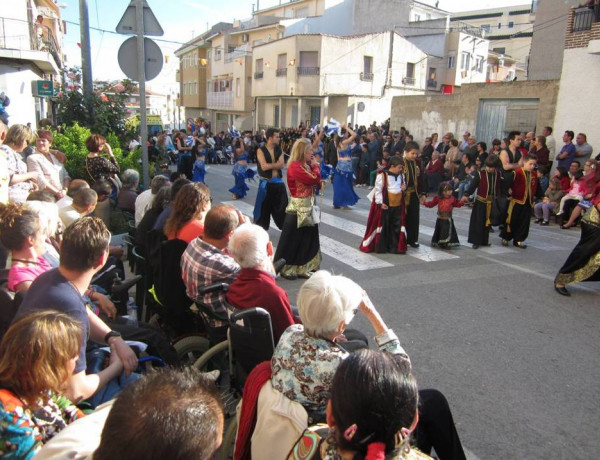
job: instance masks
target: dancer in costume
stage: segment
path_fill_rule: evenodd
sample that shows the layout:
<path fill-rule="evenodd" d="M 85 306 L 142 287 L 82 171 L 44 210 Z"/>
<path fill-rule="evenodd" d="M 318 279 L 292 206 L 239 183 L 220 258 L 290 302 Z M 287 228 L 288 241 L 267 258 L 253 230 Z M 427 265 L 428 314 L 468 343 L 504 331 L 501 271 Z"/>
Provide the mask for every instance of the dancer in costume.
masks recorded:
<path fill-rule="evenodd" d="M 313 146 L 308 138 L 300 138 L 294 143 L 288 163 L 287 182 L 291 197 L 287 209 L 281 236 L 277 248 L 274 260 L 285 259 L 286 265 L 281 269 L 280 274 L 287 279 L 309 278 L 313 272 L 319 269 L 321 258 L 318 227 L 312 216 L 316 190 L 321 184 L 321 179 L 319 163 L 313 154 Z"/>
<path fill-rule="evenodd" d="M 367 229 L 359 249 L 363 252 L 391 253 L 404 254 L 407 248 L 406 235 L 404 224 L 404 199 L 403 195 L 406 188 L 405 177 L 403 173 L 403 161 L 400 157 L 394 156 L 389 159 L 389 170 L 381 170 L 376 177 L 372 197 L 371 206 L 367 223 Z"/>
<path fill-rule="evenodd" d="M 249 188 L 246 183 L 246 179 L 253 179 L 254 175 L 254 170 L 248 168 L 248 156 L 244 148 L 241 138 L 237 138 L 234 142 L 234 148 L 235 162 L 232 173 L 235 179 L 235 184 L 233 188 L 229 189 L 234 199 L 240 199 L 245 197 Z"/>
<path fill-rule="evenodd" d="M 288 204 L 288 198 L 286 188 L 282 178 L 282 170 L 284 166 L 284 159 L 283 152 L 279 145 L 280 139 L 279 129 L 274 128 L 269 128 L 266 133 L 267 142 L 257 150 L 257 167 L 260 180 L 253 216 L 255 223 L 268 231 L 271 217 L 272 216 L 278 228 L 282 229 L 286 214 L 286 208 Z"/>
<path fill-rule="evenodd" d="M 500 166 L 500 159 L 494 154 L 490 154 L 485 161 L 485 167 L 482 171 L 477 171 L 473 179 L 463 195 L 462 202 L 466 203 L 471 195 L 476 191 L 477 192 L 470 219 L 468 238 L 468 242 L 472 244 L 473 249 L 477 249 L 481 246 L 490 246 L 489 239 L 489 235 L 491 227 L 491 213 L 493 204 L 495 197 L 499 195 L 500 191 L 501 176 L 498 170 Z"/>
<path fill-rule="evenodd" d="M 410 246 L 414 248 L 418 248 L 419 225 L 420 213 L 419 198 L 422 189 L 421 184 L 421 170 L 417 158 L 419 154 L 419 145 L 413 141 L 408 141 L 404 148 L 405 171 L 406 177 L 405 208 L 405 223 L 407 235 L 407 241 Z"/>
<path fill-rule="evenodd" d="M 600 281 L 600 187 L 596 186 L 590 201 L 592 205 L 589 210 L 585 213 L 581 221 L 581 235 L 580 240 L 571 253 L 555 278 L 554 285 L 556 291 L 560 294 L 566 296 L 571 296 L 570 292 L 566 289 L 566 285 L 578 282 L 587 281 Z"/>
<path fill-rule="evenodd" d="M 197 153 L 195 162 L 193 166 L 192 181 L 197 182 L 205 183 L 206 166 L 205 165 L 205 149 L 202 149 Z"/>
<path fill-rule="evenodd" d="M 463 202 L 453 196 L 453 190 L 450 183 L 447 182 L 440 184 L 437 195 L 431 201 L 426 201 L 425 196 L 421 197 L 421 202 L 425 207 L 432 208 L 438 206 L 437 218 L 434 231 L 431 242 L 431 247 L 438 247 L 442 249 L 448 249 L 452 247 L 460 245 L 455 227 L 453 222 L 452 213 L 454 207 L 463 207 Z"/>
<path fill-rule="evenodd" d="M 353 175 L 351 146 L 352 142 L 356 136 L 355 132 L 344 124 L 342 127 L 346 129 L 346 136 L 338 136 L 336 144 L 338 161 L 333 180 L 333 206 L 336 210 L 340 208 L 349 209 L 358 202 L 359 196 L 354 192 L 353 185 Z"/>
<path fill-rule="evenodd" d="M 534 155 L 526 155 L 523 160 L 523 166 L 513 171 L 511 175 L 507 177 L 508 183 L 504 187 L 512 189 L 512 195 L 509 203 L 505 227 L 500 234 L 503 246 L 508 246 L 509 241 L 513 239 L 513 245 L 524 250 L 527 246 L 524 242 L 528 235 L 529 231 L 532 209 L 535 197 L 542 198 L 538 185 L 538 181 L 536 175 L 533 171 L 536 165 L 536 159 Z"/>

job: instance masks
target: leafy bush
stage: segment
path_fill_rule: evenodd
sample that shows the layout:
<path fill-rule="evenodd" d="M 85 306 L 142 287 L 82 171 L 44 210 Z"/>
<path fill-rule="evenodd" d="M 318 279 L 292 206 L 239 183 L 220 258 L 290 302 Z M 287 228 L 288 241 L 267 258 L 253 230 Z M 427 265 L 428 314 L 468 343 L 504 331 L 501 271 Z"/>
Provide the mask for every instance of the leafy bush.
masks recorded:
<path fill-rule="evenodd" d="M 82 127 L 75 123 L 73 125 L 64 127 L 61 132 L 54 132 L 53 148 L 61 151 L 65 153 L 67 157 L 67 161 L 65 166 L 69 174 L 72 179 L 79 178 L 89 181 L 90 177 L 86 170 L 85 163 L 86 157 L 89 153 L 85 145 L 85 141 L 92 133 L 89 128 Z M 106 137 L 109 145 L 111 146 L 117 162 L 121 170 L 130 169 L 134 169 L 141 173 L 141 149 L 137 149 L 125 157 L 121 148 L 118 137 L 110 131 Z"/>

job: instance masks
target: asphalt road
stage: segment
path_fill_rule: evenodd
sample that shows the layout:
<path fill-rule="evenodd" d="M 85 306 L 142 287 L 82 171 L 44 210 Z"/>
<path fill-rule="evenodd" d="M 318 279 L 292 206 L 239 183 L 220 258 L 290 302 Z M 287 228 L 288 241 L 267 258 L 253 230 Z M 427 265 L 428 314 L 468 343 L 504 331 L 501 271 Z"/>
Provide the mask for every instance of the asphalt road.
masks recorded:
<path fill-rule="evenodd" d="M 474 250 L 466 243 L 470 208 L 461 208 L 454 211 L 455 222 L 462 246 L 448 251 L 429 248 L 435 222 L 435 209 L 421 208 L 420 250 L 410 249 L 406 255 L 365 255 L 358 251 L 368 212 L 367 189 L 356 189 L 361 199 L 353 211 L 333 210 L 332 205 L 332 186 L 328 184 L 322 204 L 323 215 L 320 230 L 323 259 L 322 268 L 347 276 L 364 287 L 389 326 L 395 330 L 410 355 L 419 386 L 440 389 L 448 398 L 463 445 L 472 459 L 594 458 L 600 446 L 597 430 L 600 425 L 600 365 L 600 283 L 584 283 L 569 287 L 573 297 L 564 298 L 553 291 L 552 280 L 579 238 L 579 227 L 563 231 L 556 225 L 540 227 L 532 222 L 528 250 L 501 246 L 498 233 L 491 235 L 492 247 Z M 230 165 L 210 165 L 205 179 L 216 201 L 231 202 L 247 215 L 251 215 L 256 193 L 256 183 L 249 182 L 251 189 L 246 199 L 233 201 L 228 190 L 234 183 Z M 280 279 L 278 283 L 287 290 L 293 304 L 302 281 Z M 372 330 L 364 317 L 357 317 L 352 324 L 372 337 Z M 272 228 L 269 233 L 275 244 L 281 232 Z"/>

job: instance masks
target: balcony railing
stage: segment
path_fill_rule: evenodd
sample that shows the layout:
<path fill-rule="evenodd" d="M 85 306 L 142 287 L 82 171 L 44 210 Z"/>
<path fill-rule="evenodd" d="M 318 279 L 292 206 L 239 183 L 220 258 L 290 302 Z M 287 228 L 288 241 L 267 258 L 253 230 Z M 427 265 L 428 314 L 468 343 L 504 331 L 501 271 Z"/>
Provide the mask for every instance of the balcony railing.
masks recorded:
<path fill-rule="evenodd" d="M 237 49 L 233 51 L 225 54 L 225 57 L 224 62 L 226 63 L 230 63 L 237 59 L 244 58 L 247 56 L 251 56 L 251 52 L 246 49 Z"/>
<path fill-rule="evenodd" d="M 574 13 L 573 21 L 572 32 L 577 32 L 586 31 L 591 29 L 594 22 L 600 21 L 600 5 L 596 5 L 591 8 L 589 7 L 584 7 L 575 9 Z"/>
<path fill-rule="evenodd" d="M 5 49 L 9 49 L 39 51 L 47 52 L 51 55 L 59 68 L 62 68 L 62 62 L 61 55 L 53 34 L 50 28 L 41 24 L 39 30 L 35 25 L 23 20 L 19 20 L 8 18 L 0 18 L 0 48 Z"/>
<path fill-rule="evenodd" d="M 254 79 L 262 79 L 264 75 L 264 72 L 262 71 L 258 72 L 255 72 L 254 75 Z"/>
<path fill-rule="evenodd" d="M 233 91 L 225 91 L 223 92 L 207 92 L 207 105 L 210 107 L 233 107 Z"/>
<path fill-rule="evenodd" d="M 361 72 L 360 75 L 360 79 L 363 81 L 373 81 L 374 74 L 373 73 Z"/>
<path fill-rule="evenodd" d="M 480 27 L 476 26 L 460 21 L 453 25 L 452 29 L 474 36 L 481 39 L 485 38 L 485 31 Z"/>
<path fill-rule="evenodd" d="M 298 67 L 297 70 L 297 74 L 300 75 L 319 75 L 320 73 L 320 67 Z"/>
<path fill-rule="evenodd" d="M 282 76 L 286 76 L 287 74 L 287 67 L 285 68 L 280 68 L 276 69 L 276 75 L 277 77 Z"/>
<path fill-rule="evenodd" d="M 410 86 L 414 86 L 415 84 L 415 78 L 413 77 L 405 77 L 402 79 L 402 83 L 405 85 Z"/>
<path fill-rule="evenodd" d="M 428 79 L 427 82 L 427 87 L 430 88 L 437 88 L 437 80 L 432 79 Z"/>

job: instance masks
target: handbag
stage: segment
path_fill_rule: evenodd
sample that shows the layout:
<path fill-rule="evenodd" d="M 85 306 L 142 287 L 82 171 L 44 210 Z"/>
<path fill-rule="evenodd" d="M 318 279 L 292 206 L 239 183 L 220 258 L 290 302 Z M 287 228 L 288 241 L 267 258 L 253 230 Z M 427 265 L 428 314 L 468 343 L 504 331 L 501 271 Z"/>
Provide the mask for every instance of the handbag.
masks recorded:
<path fill-rule="evenodd" d="M 311 212 L 311 215 L 313 222 L 314 225 L 319 224 L 321 220 L 321 209 L 320 205 L 322 200 L 322 195 L 320 195 L 320 198 L 319 205 L 316 204 L 316 198 L 314 201 Z"/>

